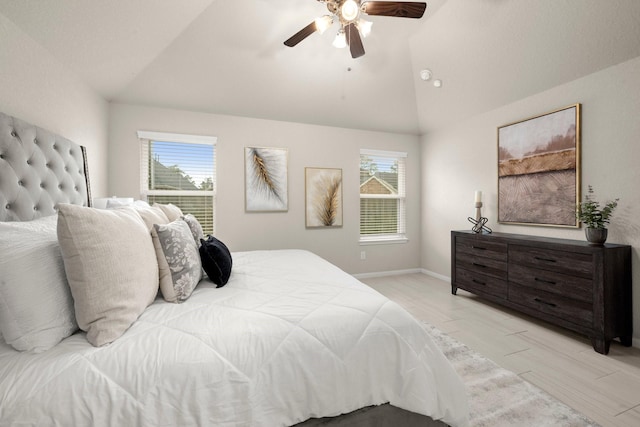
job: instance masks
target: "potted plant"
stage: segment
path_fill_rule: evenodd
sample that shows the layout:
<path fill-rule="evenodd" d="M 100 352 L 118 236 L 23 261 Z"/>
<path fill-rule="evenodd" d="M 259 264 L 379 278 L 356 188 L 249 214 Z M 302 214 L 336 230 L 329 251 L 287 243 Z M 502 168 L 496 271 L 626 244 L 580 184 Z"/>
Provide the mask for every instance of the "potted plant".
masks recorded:
<path fill-rule="evenodd" d="M 610 222 L 610 218 L 618 203 L 618 198 L 612 201 L 608 201 L 602 208 L 598 201 L 594 200 L 594 192 L 592 186 L 588 185 L 588 193 L 583 201 L 578 205 L 577 214 L 578 219 L 586 225 L 585 233 L 587 241 L 592 245 L 603 245 L 606 240 L 608 232 L 606 226 Z"/>

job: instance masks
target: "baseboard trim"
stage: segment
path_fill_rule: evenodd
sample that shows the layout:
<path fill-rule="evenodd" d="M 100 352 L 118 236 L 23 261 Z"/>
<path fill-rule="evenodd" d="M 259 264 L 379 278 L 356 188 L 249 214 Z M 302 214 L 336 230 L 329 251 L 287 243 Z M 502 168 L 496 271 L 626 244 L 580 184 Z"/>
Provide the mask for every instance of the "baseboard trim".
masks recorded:
<path fill-rule="evenodd" d="M 442 275 L 426 269 L 421 269 L 421 273 L 435 278 L 446 282 L 450 284 L 452 279 L 448 276 Z"/>
<path fill-rule="evenodd" d="M 377 272 L 365 273 L 352 274 L 352 276 L 358 279 L 362 279 L 380 277 L 399 275 L 414 274 L 418 273 L 427 275 L 449 283 L 451 283 L 451 278 L 448 276 L 442 275 L 423 268 L 413 268 L 415 269 L 398 270 Z"/>
<path fill-rule="evenodd" d="M 358 279 L 362 279 L 380 277 L 399 275 L 414 274 L 423 272 L 418 268 L 414 269 L 399 270 L 389 271 L 377 272 L 365 273 L 353 274 L 352 276 Z"/>

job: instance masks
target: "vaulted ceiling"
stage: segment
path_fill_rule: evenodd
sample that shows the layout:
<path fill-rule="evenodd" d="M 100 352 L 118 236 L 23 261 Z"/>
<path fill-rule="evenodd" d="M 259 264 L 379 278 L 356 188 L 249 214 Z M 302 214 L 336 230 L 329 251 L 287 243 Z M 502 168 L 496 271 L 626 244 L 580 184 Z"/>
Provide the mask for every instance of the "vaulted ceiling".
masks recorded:
<path fill-rule="evenodd" d="M 346 50 L 331 46 L 337 27 L 321 35 L 316 33 L 291 49 L 282 42 L 327 10 L 316 0 L 54 0 L 0 0 L 0 11 L 108 101 L 334 126 L 404 133 L 421 134 L 495 108 L 636 57 L 640 56 L 640 0 L 430 0 L 422 20 L 381 17 L 368 17 L 374 23 L 371 35 L 364 40 L 366 55 L 354 61 Z M 444 83 L 440 89 L 420 79 L 420 70 L 428 67 Z"/>

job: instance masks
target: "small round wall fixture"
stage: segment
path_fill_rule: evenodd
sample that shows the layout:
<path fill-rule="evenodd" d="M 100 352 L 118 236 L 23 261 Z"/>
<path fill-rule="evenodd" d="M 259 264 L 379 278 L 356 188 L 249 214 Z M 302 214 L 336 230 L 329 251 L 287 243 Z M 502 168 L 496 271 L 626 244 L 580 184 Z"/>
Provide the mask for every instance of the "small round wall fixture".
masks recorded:
<path fill-rule="evenodd" d="M 424 69 L 420 71 L 420 78 L 425 81 L 431 80 L 432 74 L 431 70 L 427 69 Z"/>
<path fill-rule="evenodd" d="M 439 79 L 435 80 L 434 79 L 433 86 L 437 88 L 441 88 L 442 86 L 442 81 Z"/>

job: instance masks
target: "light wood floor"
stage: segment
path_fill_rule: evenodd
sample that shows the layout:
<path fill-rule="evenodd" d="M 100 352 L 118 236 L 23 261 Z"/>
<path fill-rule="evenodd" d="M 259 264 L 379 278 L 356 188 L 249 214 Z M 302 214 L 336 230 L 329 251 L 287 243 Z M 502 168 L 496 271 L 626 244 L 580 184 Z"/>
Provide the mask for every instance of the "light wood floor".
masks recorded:
<path fill-rule="evenodd" d="M 612 426 L 640 426 L 640 349 L 624 347 L 617 342 L 612 343 L 609 355 L 605 356 L 595 352 L 586 338 L 485 301 L 460 289 L 457 296 L 452 295 L 448 283 L 423 274 L 402 275 L 361 279 L 367 284 L 404 307 L 418 319 L 427 321 L 503 367 L 514 372 L 605 427 Z"/>

